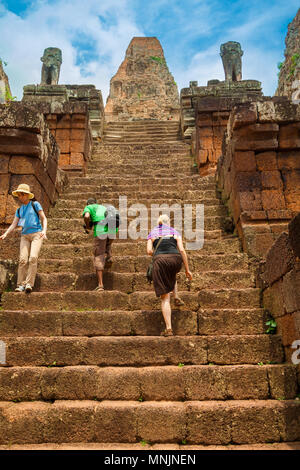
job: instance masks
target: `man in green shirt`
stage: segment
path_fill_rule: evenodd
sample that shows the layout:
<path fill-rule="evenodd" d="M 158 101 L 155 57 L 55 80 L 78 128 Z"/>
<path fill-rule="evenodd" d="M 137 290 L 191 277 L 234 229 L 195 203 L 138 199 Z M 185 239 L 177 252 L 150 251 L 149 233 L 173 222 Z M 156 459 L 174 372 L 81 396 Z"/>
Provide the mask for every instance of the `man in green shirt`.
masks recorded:
<path fill-rule="evenodd" d="M 98 285 L 95 290 L 100 291 L 104 291 L 103 282 L 103 273 L 105 262 L 111 262 L 111 247 L 113 239 L 109 238 L 109 234 L 116 233 L 119 229 L 109 229 L 106 220 L 106 207 L 97 203 L 95 198 L 91 198 L 87 200 L 87 204 L 83 211 L 83 214 L 86 230 L 88 230 L 94 227 L 94 265 L 97 273 Z"/>

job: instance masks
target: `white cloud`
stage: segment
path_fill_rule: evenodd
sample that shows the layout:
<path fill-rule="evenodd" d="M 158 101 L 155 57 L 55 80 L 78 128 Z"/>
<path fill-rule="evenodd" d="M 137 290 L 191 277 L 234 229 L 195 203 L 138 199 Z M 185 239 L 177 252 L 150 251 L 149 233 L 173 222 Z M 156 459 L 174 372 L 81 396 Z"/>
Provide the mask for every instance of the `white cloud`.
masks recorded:
<path fill-rule="evenodd" d="M 22 18 L 6 10 L 2 7 L 0 11 L 0 26 L 1 34 L 0 57 L 8 63 L 6 68 L 12 91 L 20 100 L 23 95 L 23 86 L 27 84 L 40 83 L 41 71 L 42 64 L 40 59 L 46 47 L 59 47 L 62 51 L 63 61 L 60 76 L 59 83 L 80 84 L 86 83 L 93 84 L 101 90 L 104 98 L 108 95 L 110 79 L 116 72 L 124 57 L 126 49 L 133 36 L 143 36 L 144 34 L 131 18 L 131 11 L 126 0 L 90 0 L 86 3 L 79 0 L 59 0 L 54 4 L 40 3 Z M 76 65 L 77 50 L 72 43 L 77 40 L 81 39 L 83 35 L 91 38 L 94 44 L 95 52 L 99 54 L 101 60 L 88 63 L 85 70 L 85 75 L 81 73 L 80 65 Z M 98 16 L 100 16 L 108 21 L 100 21 Z M 109 20 L 113 16 L 113 21 Z"/>

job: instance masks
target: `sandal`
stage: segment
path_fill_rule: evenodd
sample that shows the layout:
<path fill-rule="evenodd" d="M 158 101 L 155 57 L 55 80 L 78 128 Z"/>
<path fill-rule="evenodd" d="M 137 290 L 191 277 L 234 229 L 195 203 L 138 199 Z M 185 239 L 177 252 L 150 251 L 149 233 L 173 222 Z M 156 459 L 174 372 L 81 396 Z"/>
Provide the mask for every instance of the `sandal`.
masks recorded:
<path fill-rule="evenodd" d="M 104 287 L 102 286 L 98 286 L 93 290 L 96 291 L 104 291 Z"/>
<path fill-rule="evenodd" d="M 174 302 L 176 306 L 181 306 L 185 305 L 184 301 L 178 297 L 174 299 Z"/>
<path fill-rule="evenodd" d="M 161 336 L 165 336 L 166 337 L 170 336 L 174 336 L 173 333 L 172 329 L 165 329 L 161 334 Z"/>

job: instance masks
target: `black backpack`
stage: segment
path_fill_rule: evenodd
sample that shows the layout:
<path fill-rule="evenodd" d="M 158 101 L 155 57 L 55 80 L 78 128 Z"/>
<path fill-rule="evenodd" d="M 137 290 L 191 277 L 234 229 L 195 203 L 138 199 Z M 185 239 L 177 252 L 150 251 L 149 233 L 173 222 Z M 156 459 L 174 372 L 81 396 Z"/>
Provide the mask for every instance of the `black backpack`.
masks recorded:
<path fill-rule="evenodd" d="M 121 221 L 120 216 L 118 211 L 114 206 L 110 205 L 109 205 L 107 206 L 106 207 L 105 215 L 107 226 L 108 224 L 108 228 L 118 228 L 120 224 Z"/>

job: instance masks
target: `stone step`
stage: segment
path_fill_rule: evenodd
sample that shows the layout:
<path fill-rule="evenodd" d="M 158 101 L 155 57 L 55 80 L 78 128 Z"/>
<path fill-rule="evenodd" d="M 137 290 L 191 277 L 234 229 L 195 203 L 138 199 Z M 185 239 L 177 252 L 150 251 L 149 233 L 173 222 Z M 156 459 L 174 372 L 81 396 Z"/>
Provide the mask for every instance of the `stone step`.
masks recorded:
<path fill-rule="evenodd" d="M 201 275 L 210 271 L 232 271 L 230 272 L 242 271 L 250 273 L 248 265 L 248 258 L 246 254 L 206 255 L 190 252 L 188 257 L 190 269 L 197 274 Z M 90 256 L 81 257 L 76 257 L 73 259 L 44 259 L 40 257 L 38 263 L 38 273 L 45 273 L 66 272 L 80 274 L 91 272 L 94 270 L 92 251 L 92 245 L 90 251 Z M 105 267 L 105 271 L 112 271 L 117 273 L 126 272 L 146 272 L 150 259 L 148 255 L 134 257 L 134 256 L 121 256 L 113 256 L 113 262 Z"/>
<path fill-rule="evenodd" d="M 156 136 L 147 138 L 139 137 L 140 136 L 130 137 L 127 136 L 123 138 L 123 139 L 119 137 L 108 137 L 104 139 L 105 144 L 106 143 L 110 143 L 114 145 L 118 144 L 120 145 L 124 145 L 133 144 L 131 145 L 145 144 L 143 145 L 151 144 L 154 142 L 163 142 L 167 144 L 171 144 L 175 143 L 181 140 L 177 137 L 164 137 L 166 138 Z"/>
<path fill-rule="evenodd" d="M 165 168 L 163 164 L 170 163 L 179 166 L 188 163 L 193 164 L 194 160 L 189 151 L 185 150 L 180 151 L 158 150 L 145 153 L 135 152 L 129 149 L 125 149 L 119 143 L 117 151 L 112 145 L 113 149 L 109 151 L 93 151 L 91 159 L 88 163 L 88 168 L 99 168 L 100 164 L 106 165 L 110 164 L 123 165 L 130 165 L 135 164 L 140 165 L 145 164 L 147 167 L 152 164 L 152 168 Z"/>
<path fill-rule="evenodd" d="M 96 197 L 97 201 L 103 204 L 112 204 L 117 208 L 120 204 L 120 200 L 115 194 L 111 194 L 104 198 L 100 191 L 98 192 L 92 192 L 80 193 L 77 195 L 82 197 L 82 198 L 76 197 L 74 192 L 72 198 L 67 195 L 65 199 L 65 194 L 62 194 L 60 199 L 56 203 L 54 207 L 55 209 L 74 208 L 74 207 L 83 209 L 84 208 L 89 197 Z M 170 207 L 174 204 L 204 204 L 204 206 L 224 206 L 217 197 L 211 198 L 202 198 L 198 201 L 193 200 L 184 198 L 184 195 L 181 197 L 167 199 L 167 203 Z M 155 199 L 149 198 L 139 198 L 127 197 L 127 207 L 137 203 L 145 205 L 146 207 L 150 207 L 153 204 L 157 204 L 159 205 L 166 204 L 166 200 L 159 198 Z M 83 194 L 85 196 L 83 199 Z"/>
<path fill-rule="evenodd" d="M 103 198 L 108 197 L 124 195 L 136 195 L 137 198 L 145 198 L 146 192 L 151 198 L 159 197 L 164 200 L 168 205 L 168 199 L 173 198 L 180 195 L 183 203 L 187 203 L 185 201 L 184 195 L 188 193 L 188 197 L 194 201 L 199 199 L 199 191 L 202 196 L 203 191 L 210 191 L 212 196 L 218 200 L 218 196 L 216 190 L 213 185 L 204 187 L 191 184 L 180 186 L 180 182 L 176 182 L 176 178 L 173 183 L 174 184 L 166 185 L 157 181 L 156 183 L 140 182 L 136 184 L 131 178 L 127 180 L 126 184 L 118 184 L 99 179 L 97 182 L 78 184 L 69 183 L 71 184 L 65 189 L 64 194 L 75 193 L 94 192 L 102 195 Z M 175 188 L 181 188 L 176 190 Z"/>
<path fill-rule="evenodd" d="M 275 400 L 255 400 L 201 401 L 174 402 L 166 401 L 157 402 L 153 401 L 105 401 L 85 400 L 81 402 L 77 400 L 57 400 L 53 404 L 40 401 L 14 403 L 6 401 L 0 403 L 1 423 L 0 445 L 54 443 L 102 443 L 138 443 L 142 441 L 150 443 L 179 443 L 213 445 L 265 443 L 300 440 L 299 422 L 300 412 L 300 403 L 294 400 L 279 401 Z"/>
<path fill-rule="evenodd" d="M 128 163 L 118 162 L 114 163 L 102 161 L 98 161 L 98 164 L 91 167 L 89 164 L 87 168 L 86 178 L 112 177 L 119 178 L 124 178 L 123 175 L 128 174 L 127 178 L 133 174 L 142 179 L 151 178 L 156 181 L 159 176 L 161 179 L 170 178 L 170 183 L 174 180 L 173 173 L 176 172 L 176 178 L 183 178 L 182 182 L 188 182 L 191 178 L 200 183 L 205 181 L 198 173 L 198 171 L 193 168 L 194 163 L 188 156 L 185 161 L 179 163 L 177 162 L 162 162 L 154 166 L 152 161 L 142 162 L 136 162 Z M 158 177 L 153 177 L 154 172 L 158 173 Z M 77 177 L 77 181 L 85 177 Z M 210 181 L 215 184 L 213 180 Z"/>
<path fill-rule="evenodd" d="M 202 289 L 217 288 L 227 288 L 232 285 L 239 288 L 255 287 L 254 276 L 247 271 L 213 271 L 202 273 L 193 273 L 193 280 L 190 284 L 186 280 L 184 272 L 180 272 L 177 276 L 178 290 L 184 290 L 189 289 L 190 292 L 197 292 Z M 61 292 L 74 290 L 79 291 L 90 291 L 96 288 L 98 284 L 96 275 L 94 271 L 81 274 L 65 272 L 46 274 L 39 269 L 35 284 L 35 290 L 38 292 Z M 109 291 L 116 290 L 122 292 L 129 293 L 143 291 L 153 291 L 153 286 L 148 284 L 146 277 L 146 268 L 144 272 L 136 273 L 122 273 L 106 271 L 103 282 L 105 289 Z"/>
<path fill-rule="evenodd" d="M 74 219 L 82 216 L 84 206 L 73 208 L 57 208 L 55 207 L 50 210 L 49 214 L 49 218 L 57 218 Z M 225 206 L 220 204 L 216 206 L 210 205 L 204 208 L 204 217 L 213 217 L 218 216 L 225 217 L 227 214 L 227 210 Z M 196 207 L 194 207 L 193 212 L 195 215 Z M 181 203 L 178 201 L 178 204 L 181 208 Z M 128 216 L 128 220 L 132 220 L 130 216 Z M 195 206 L 195 202 L 194 205 Z"/>
<path fill-rule="evenodd" d="M 184 176 L 179 175 L 175 177 L 160 177 L 159 179 L 150 175 L 149 177 L 145 176 L 144 171 L 141 175 L 141 172 L 138 177 L 134 179 L 134 185 L 149 184 L 158 184 L 161 186 L 170 186 L 176 184 L 181 184 L 188 186 L 195 187 L 195 189 L 216 189 L 216 184 L 213 182 L 202 181 L 198 175 Z M 72 180 L 72 185 L 76 187 L 85 185 L 89 186 L 102 184 L 120 186 L 127 186 L 131 183 L 128 177 L 124 176 L 121 177 L 112 175 L 103 174 L 103 173 L 96 177 L 93 172 L 90 176 L 82 177 L 74 177 Z M 124 175 L 123 169 L 121 174 Z"/>
<path fill-rule="evenodd" d="M 43 243 L 40 255 L 41 258 L 60 259 L 76 258 L 76 259 L 84 257 L 93 252 L 93 235 L 78 234 L 74 231 L 69 237 L 69 244 L 64 243 L 60 244 L 51 243 L 47 241 Z M 203 249 L 199 250 L 187 250 L 188 256 L 195 253 L 202 254 L 225 254 L 240 253 L 240 242 L 238 238 L 229 238 L 227 239 L 209 239 L 204 241 Z M 122 256 L 138 256 L 145 255 L 146 251 L 146 240 L 140 241 L 133 241 L 129 239 L 122 241 L 117 239 L 113 241 L 112 250 L 112 256 Z M 82 236 L 87 236 L 86 244 L 78 244 Z M 58 231 L 57 238 L 61 237 L 62 232 Z"/>
<path fill-rule="evenodd" d="M 284 359 L 284 353 L 279 335 L 261 335 L 252 335 L 175 336 L 171 337 L 143 336 L 116 336 L 112 337 L 104 336 L 85 337 L 81 336 L 39 337 L 9 337 L 1 336 L 6 346 L 6 363 L 4 367 L 19 366 L 49 366 L 53 365 L 57 367 L 77 365 L 122 366 L 130 366 L 134 367 L 164 365 L 177 365 L 181 363 L 188 365 L 198 365 L 212 363 L 220 365 L 251 364 L 265 363 L 269 361 L 276 363 L 282 363 Z"/>
<path fill-rule="evenodd" d="M 66 217 L 60 218 L 55 218 L 53 217 L 48 219 L 48 225 L 49 229 L 54 230 L 62 230 L 78 232 L 83 232 L 83 218 L 73 218 L 67 219 Z M 129 230 L 129 224 L 133 222 L 135 220 L 139 221 L 143 231 L 146 231 L 148 234 L 153 226 L 153 223 L 151 223 L 151 214 L 149 213 L 147 218 L 139 217 L 139 211 L 133 215 L 127 215 L 127 226 L 126 224 L 126 220 L 122 218 L 120 229 L 126 227 L 126 225 Z M 222 229 L 224 225 L 224 216 L 204 216 L 204 230 L 213 230 Z M 171 213 L 170 221 L 171 219 L 171 224 L 173 224 L 173 218 Z M 181 213 L 183 218 L 183 207 Z M 195 224 L 193 224 L 193 228 L 195 229 Z M 139 227 L 138 231 L 142 230 Z M 148 209 L 146 208 L 146 209 L 148 213 Z"/>
<path fill-rule="evenodd" d="M 139 401 L 160 401 L 177 402 L 213 400 L 258 400 L 281 399 L 290 400 L 295 398 L 297 391 L 297 382 L 296 369 L 292 364 L 255 366 L 251 365 L 223 366 L 208 365 L 200 366 L 160 366 L 135 368 L 131 367 L 66 366 L 61 368 L 53 367 L 14 367 L 0 369 L 0 401 L 100 400 Z"/>
<path fill-rule="evenodd" d="M 149 195 L 149 191 L 145 191 L 137 190 L 134 186 L 130 186 L 126 192 L 126 195 L 131 198 L 144 199 L 151 197 L 151 199 L 164 199 L 167 204 L 169 199 L 177 198 L 181 198 L 185 197 L 187 200 L 200 201 L 203 199 L 213 199 L 218 200 L 216 194 L 216 190 L 202 190 L 200 189 L 186 190 L 183 188 L 174 189 L 174 185 L 169 191 L 157 191 L 156 188 Z M 74 189 L 67 188 L 64 192 L 64 199 L 72 199 L 76 197 L 78 199 L 86 199 L 90 193 L 98 195 L 99 194 L 103 198 L 107 197 L 108 198 L 112 198 L 111 190 L 106 191 L 100 189 L 92 188 L 92 191 L 80 192 L 74 192 Z M 115 196 L 119 196 L 116 193 Z"/>
<path fill-rule="evenodd" d="M 126 129 L 124 130 L 133 129 L 137 129 L 135 130 L 144 129 L 151 130 L 152 128 L 165 129 L 166 131 L 174 129 L 180 129 L 180 122 L 178 121 L 168 122 L 170 121 L 148 121 L 150 122 L 140 121 L 142 122 L 136 121 L 132 122 L 132 121 L 123 122 L 117 121 L 119 122 L 109 122 L 104 124 L 104 131 L 115 129 Z"/>
<path fill-rule="evenodd" d="M 150 129 L 110 129 L 104 130 L 103 137 L 104 142 L 108 141 L 109 139 L 113 140 L 118 138 L 126 141 L 130 138 L 134 138 L 135 141 L 139 141 L 140 137 L 142 140 L 150 138 L 156 141 L 163 140 L 174 141 L 181 140 L 181 136 L 178 129 L 165 129 L 154 128 Z"/>
<path fill-rule="evenodd" d="M 76 311 L 20 311 L 0 310 L 1 328 L 1 336 L 11 337 L 60 336 L 138 336 L 160 336 L 165 327 L 161 310 L 115 311 L 85 311 L 80 309 Z M 269 315 L 262 309 L 257 308 L 231 309 L 201 309 L 197 312 L 176 308 L 172 299 L 172 326 L 175 335 L 183 336 L 202 335 L 216 336 L 223 335 L 257 335 L 265 333 L 267 328 L 265 323 Z"/>
<path fill-rule="evenodd" d="M 44 242 L 43 247 L 54 244 L 57 245 L 66 244 L 68 245 L 73 244 L 78 245 L 82 243 L 85 245 L 89 244 L 90 247 L 95 242 L 92 229 L 88 235 L 82 229 L 82 233 L 78 232 L 72 232 L 60 230 L 50 230 L 50 228 L 47 232 L 47 241 Z M 205 237 L 204 244 L 206 250 L 206 243 L 210 240 L 219 240 L 221 244 L 221 241 L 228 239 L 223 236 L 223 232 L 219 228 L 218 230 L 206 231 L 204 235 Z M 124 244 L 133 243 L 137 243 L 136 241 L 132 241 L 130 238 L 124 239 L 116 238 L 113 244 L 126 243 Z M 4 230 L 1 231 L 4 232 Z"/>
<path fill-rule="evenodd" d="M 108 129 L 119 128 L 126 128 L 124 129 L 131 128 L 142 128 L 151 129 L 152 127 L 167 128 L 165 129 L 174 128 L 178 128 L 179 130 L 180 125 L 180 121 L 147 121 L 141 120 L 143 121 L 117 121 L 105 122 L 104 126 L 104 130 Z"/>
<path fill-rule="evenodd" d="M 181 151 L 189 149 L 191 146 L 183 141 L 179 141 L 169 145 L 169 144 L 158 142 L 159 143 L 154 142 L 150 144 L 144 145 L 139 143 L 134 145 L 130 144 L 124 145 L 123 150 L 129 150 L 134 152 L 138 152 L 145 153 L 151 151 L 163 150 L 174 151 Z M 93 146 L 93 150 L 97 152 L 102 151 L 110 151 L 113 149 L 113 145 L 102 142 L 95 142 Z M 118 150 L 118 145 L 115 145 L 115 149 Z"/>
<path fill-rule="evenodd" d="M 127 294 L 117 291 L 105 291 L 101 292 L 89 291 L 45 292 L 33 292 L 28 294 L 13 292 L 4 292 L 1 299 L 3 309 L 8 310 L 67 310 L 97 310 L 101 309 L 114 310 L 118 309 L 123 310 L 139 310 L 143 309 L 150 310 L 160 308 L 160 299 L 156 297 L 154 292 L 144 291 L 135 292 L 131 294 Z M 185 291 L 180 291 L 180 296 L 185 303 L 179 310 L 191 310 L 195 311 L 199 308 L 220 309 L 260 308 L 259 289 L 252 288 L 236 289 L 204 289 L 197 293 Z"/>

